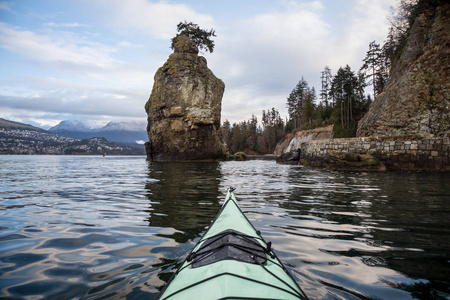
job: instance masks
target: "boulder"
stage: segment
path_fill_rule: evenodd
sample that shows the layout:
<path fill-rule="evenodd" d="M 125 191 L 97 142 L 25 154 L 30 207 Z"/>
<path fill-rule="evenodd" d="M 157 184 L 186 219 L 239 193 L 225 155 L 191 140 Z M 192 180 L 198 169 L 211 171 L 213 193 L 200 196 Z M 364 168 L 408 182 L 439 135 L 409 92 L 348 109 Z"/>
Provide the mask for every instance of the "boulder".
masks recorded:
<path fill-rule="evenodd" d="M 208 67 L 206 59 L 198 54 L 198 50 L 187 36 L 179 36 L 174 44 L 174 51 L 163 66 L 158 69 L 154 77 L 154 85 L 150 96 L 145 106 L 148 117 L 147 129 L 149 140 L 146 144 L 147 159 L 159 161 L 190 160 L 211 160 L 224 159 L 227 150 L 222 141 L 220 127 L 222 97 L 224 92 L 225 86 L 222 80 L 218 79 Z"/>
<path fill-rule="evenodd" d="M 301 149 L 298 149 L 294 150 L 289 151 L 291 152 L 284 153 L 277 157 L 276 160 L 277 163 L 288 164 L 298 164 L 299 162 L 300 157 Z"/>

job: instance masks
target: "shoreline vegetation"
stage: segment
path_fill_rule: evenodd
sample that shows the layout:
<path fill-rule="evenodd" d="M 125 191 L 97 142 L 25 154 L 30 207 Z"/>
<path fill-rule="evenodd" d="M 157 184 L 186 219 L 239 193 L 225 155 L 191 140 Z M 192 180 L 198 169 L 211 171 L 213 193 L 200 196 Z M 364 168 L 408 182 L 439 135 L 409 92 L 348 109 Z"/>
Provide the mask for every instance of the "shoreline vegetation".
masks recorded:
<path fill-rule="evenodd" d="M 258 127 L 258 120 L 253 114 L 249 120 L 231 125 L 226 119 L 222 128 L 224 138 L 231 152 L 259 153 L 270 153 L 275 149 L 277 155 L 282 155 L 277 161 L 324 167 L 337 170 L 372 171 L 399 170 L 406 171 L 450 171 L 449 159 L 450 118 L 448 91 L 448 68 L 441 67 L 449 59 L 448 42 L 448 25 L 450 6 L 446 1 L 434 0 L 401 1 L 388 19 L 391 23 L 389 34 L 382 45 L 371 42 L 362 66 L 358 71 L 353 71 L 348 65 L 339 69 L 334 76 L 327 65 L 321 74 L 322 84 L 318 98 L 314 87 L 310 87 L 303 76 L 287 98 L 289 118 L 283 120 L 275 108 L 262 112 L 262 126 Z M 311 134 L 303 134 L 309 130 L 326 128 L 327 124 L 333 127 L 327 140 L 319 141 Z M 374 92 L 370 95 L 365 94 L 364 89 L 370 86 Z M 363 143 L 361 139 L 371 139 L 370 143 Z"/>
<path fill-rule="evenodd" d="M 273 152 L 274 144 L 282 140 L 287 133 L 333 125 L 333 138 L 343 138 L 356 137 L 360 121 L 369 111 L 370 104 L 381 95 L 404 73 L 409 73 L 407 67 L 414 64 L 416 59 L 432 46 L 441 48 L 446 46 L 422 44 L 408 45 L 408 39 L 415 39 L 416 35 L 424 35 L 428 32 L 417 32 L 417 26 L 413 26 L 415 21 L 421 23 L 422 30 L 437 31 L 428 33 L 433 35 L 438 44 L 441 37 L 439 27 L 448 26 L 447 23 L 440 24 L 437 29 L 427 25 L 423 22 L 434 23 L 433 15 L 438 16 L 448 14 L 448 5 L 446 1 L 432 0 L 419 0 L 417 1 L 402 1 L 396 9 L 388 17 L 391 27 L 388 35 L 382 44 L 378 44 L 374 41 L 370 42 L 366 55 L 359 70 L 352 70 L 350 66 L 340 67 L 334 75 L 329 67 L 325 66 L 320 75 L 321 81 L 320 91 L 316 93 L 316 88 L 309 85 L 306 79 L 302 77 L 285 100 L 289 115 L 285 121 L 274 107 L 262 112 L 261 123 L 254 114 L 246 121 L 232 124 L 227 120 L 223 121 L 222 132 L 230 152 L 251 151 L 261 154 Z M 436 100 L 428 99 L 429 103 L 422 104 L 426 106 L 437 106 Z M 426 81 L 423 87 L 423 93 L 434 86 L 427 87 Z M 373 88 L 370 95 L 365 93 L 365 88 Z M 429 19 L 423 20 L 422 15 L 427 15 Z M 371 110 L 379 110 L 383 108 L 372 107 Z M 445 63 L 445 57 L 442 57 L 442 63 Z M 440 123 L 433 127 L 442 127 Z M 386 132 L 385 136 L 394 134 Z M 441 132 L 440 128 L 433 131 Z M 394 116 L 396 111 L 390 111 Z M 404 109 L 396 107 L 399 111 Z M 435 94 L 436 99 L 440 98 Z"/>
<path fill-rule="evenodd" d="M 428 170 L 449 171 L 449 151 L 450 125 L 445 117 L 435 118 L 431 116 L 444 116 L 449 113 L 438 109 L 450 100 L 441 95 L 432 94 L 424 105 L 423 119 L 415 120 L 418 129 L 395 127 L 393 131 L 386 130 L 380 134 L 372 134 L 360 135 L 361 122 L 380 118 L 374 111 L 385 109 L 386 105 L 379 105 L 380 100 L 395 84 L 402 72 L 420 75 L 414 66 L 417 59 L 404 58 L 409 50 L 408 40 L 414 40 L 416 19 L 420 21 L 423 28 L 432 32 L 432 27 L 423 25 L 425 21 L 435 23 L 434 16 L 449 14 L 449 5 L 439 0 L 419 0 L 401 3 L 389 18 L 392 26 L 386 39 L 382 45 L 371 42 L 362 66 L 358 71 L 351 70 L 350 66 L 340 67 L 334 76 L 327 65 L 321 73 L 322 85 L 319 93 L 302 77 L 286 99 L 289 117 L 284 120 L 277 109 L 262 110 L 261 123 L 255 115 L 248 120 L 232 124 L 225 119 L 216 136 L 221 137 L 228 150 L 223 159 L 202 159 L 201 154 L 191 160 L 196 161 L 244 160 L 253 159 L 275 159 L 281 163 L 294 163 L 338 169 L 345 166 L 352 170 Z M 109 142 L 106 138 L 77 139 L 55 134 L 32 126 L 0 119 L 0 154 L 104 155 L 145 155 L 145 146 Z M 195 23 L 178 23 L 180 34 L 171 41 L 176 55 L 198 55 L 195 51 L 203 41 L 211 53 L 215 44 L 209 38 L 216 35 L 214 30 L 202 31 Z M 195 37 L 200 32 L 205 34 L 196 44 L 188 49 L 178 42 L 179 36 L 186 35 L 183 30 Z M 325 128 L 332 128 L 327 137 L 310 137 L 308 131 L 319 131 Z M 189 129 L 196 132 L 206 124 L 203 118 L 191 122 Z M 182 107 L 171 107 L 170 117 L 181 116 Z M 430 47 L 417 45 L 416 56 L 423 60 L 421 53 Z M 438 83 L 421 82 L 424 93 Z M 373 94 L 364 94 L 367 86 L 372 86 Z M 439 42 L 441 36 L 433 31 L 434 40 Z M 394 117 L 400 113 L 391 108 L 390 114 Z M 424 136 L 411 138 L 411 133 Z M 196 153 L 196 147 L 186 147 Z M 431 64 L 426 71 L 433 71 Z M 371 139 L 369 144 L 364 139 Z M 424 67 L 420 60 L 418 64 Z"/>

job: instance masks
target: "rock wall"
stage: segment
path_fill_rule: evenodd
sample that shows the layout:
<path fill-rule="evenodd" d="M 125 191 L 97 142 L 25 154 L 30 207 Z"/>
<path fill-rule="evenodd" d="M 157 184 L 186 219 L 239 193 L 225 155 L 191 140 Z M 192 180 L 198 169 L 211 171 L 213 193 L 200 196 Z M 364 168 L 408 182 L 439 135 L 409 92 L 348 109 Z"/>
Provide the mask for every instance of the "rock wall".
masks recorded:
<path fill-rule="evenodd" d="M 432 171 L 450 171 L 450 137 L 436 137 L 432 135 L 414 135 L 412 136 L 380 137 L 371 137 L 321 140 L 311 141 L 302 145 L 299 160 L 301 164 L 326 167 L 333 169 L 357 171 L 367 171 L 374 170 L 378 171 L 391 170 Z"/>
<path fill-rule="evenodd" d="M 221 104 L 225 86 L 223 82 L 215 76 L 207 66 L 206 58 L 198 55 L 198 50 L 187 36 L 179 36 L 174 46 L 174 53 L 170 55 L 167 61 L 155 74 L 153 88 L 149 99 L 145 106 L 148 117 L 147 131 L 149 138 L 146 148 L 148 159 L 161 161 L 184 160 L 213 160 L 225 158 L 226 148 L 222 141 L 220 128 Z"/>
<path fill-rule="evenodd" d="M 438 136 L 443 136 L 450 131 L 450 4 L 441 4 L 440 6 L 429 9 L 416 17 L 409 33 L 407 42 L 400 57 L 391 73 L 391 81 L 383 93 L 379 94 L 370 107 L 368 112 L 358 124 L 357 136 L 371 136 L 376 135 L 385 136 L 419 134 L 434 134 Z"/>

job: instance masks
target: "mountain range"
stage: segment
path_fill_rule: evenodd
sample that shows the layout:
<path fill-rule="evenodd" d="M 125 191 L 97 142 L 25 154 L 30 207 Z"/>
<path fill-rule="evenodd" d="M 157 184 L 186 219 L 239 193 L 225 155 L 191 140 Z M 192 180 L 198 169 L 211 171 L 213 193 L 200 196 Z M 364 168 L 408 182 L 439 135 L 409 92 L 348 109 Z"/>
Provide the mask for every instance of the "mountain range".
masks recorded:
<path fill-rule="evenodd" d="M 102 137 L 108 140 L 108 141 L 124 143 L 134 143 L 148 140 L 148 136 L 146 130 L 146 124 L 142 122 L 110 122 L 105 126 L 98 128 L 93 128 L 86 122 L 75 120 L 64 120 L 57 125 L 49 129 L 50 132 L 56 133 L 64 136 L 82 139 L 97 137 Z"/>
<path fill-rule="evenodd" d="M 65 155 L 69 154 L 86 155 L 141 155 L 145 154 L 143 143 L 124 143 L 112 142 L 100 136 L 83 139 L 65 136 L 26 124 L 6 120 L 0 118 L 0 154 L 42 154 Z M 118 127 L 111 126 L 112 130 L 104 132 L 123 134 L 125 135 L 133 131 L 120 130 L 116 130 Z M 73 126 L 69 129 L 76 130 L 81 130 Z"/>

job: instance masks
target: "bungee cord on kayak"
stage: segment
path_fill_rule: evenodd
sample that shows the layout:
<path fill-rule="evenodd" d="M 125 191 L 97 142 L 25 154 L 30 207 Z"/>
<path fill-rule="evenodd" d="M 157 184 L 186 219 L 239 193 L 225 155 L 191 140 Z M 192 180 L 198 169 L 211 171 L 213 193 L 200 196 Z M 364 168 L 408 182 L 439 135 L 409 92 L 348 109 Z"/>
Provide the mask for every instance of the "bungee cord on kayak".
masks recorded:
<path fill-rule="evenodd" d="M 229 187 L 225 201 L 219 212 L 203 236 L 189 254 L 181 266 L 172 277 L 159 295 L 157 299 L 238 299 L 307 299 L 307 297 L 273 251 L 271 242 L 266 242 L 261 235 L 250 222 L 239 207 L 234 195 L 234 187 Z"/>
<path fill-rule="evenodd" d="M 265 248 L 252 237 L 230 229 L 216 235 L 208 239 L 198 250 L 193 252 L 187 257 L 187 261 L 192 261 L 192 266 L 195 268 L 222 260 L 229 259 L 233 259 L 239 261 L 257 264 L 263 264 L 267 261 L 266 254 L 272 255 L 269 250 Z"/>

